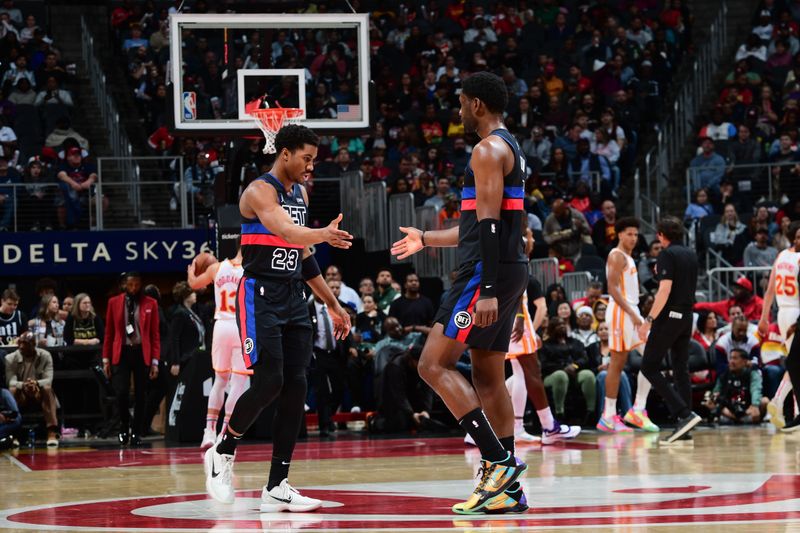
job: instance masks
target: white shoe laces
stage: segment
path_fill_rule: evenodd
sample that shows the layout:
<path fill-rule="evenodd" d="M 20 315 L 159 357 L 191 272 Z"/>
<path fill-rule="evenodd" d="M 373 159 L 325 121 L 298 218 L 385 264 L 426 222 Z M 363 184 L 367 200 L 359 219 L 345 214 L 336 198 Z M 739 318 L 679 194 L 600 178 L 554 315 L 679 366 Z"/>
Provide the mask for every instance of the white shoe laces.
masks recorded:
<path fill-rule="evenodd" d="M 218 478 L 222 484 L 230 485 L 232 480 L 232 474 L 234 457 L 222 454 L 218 454 L 222 463 Z"/>

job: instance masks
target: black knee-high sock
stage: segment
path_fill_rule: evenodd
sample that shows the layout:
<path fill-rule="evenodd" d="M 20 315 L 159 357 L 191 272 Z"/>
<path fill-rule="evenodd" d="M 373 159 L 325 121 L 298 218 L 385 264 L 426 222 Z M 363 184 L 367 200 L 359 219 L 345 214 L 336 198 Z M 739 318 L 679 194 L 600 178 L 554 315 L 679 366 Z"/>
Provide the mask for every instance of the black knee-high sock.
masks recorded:
<path fill-rule="evenodd" d="M 284 372 L 284 385 L 276 404 L 276 412 L 273 422 L 272 430 L 273 442 L 273 453 L 267 486 L 267 490 L 270 490 L 287 478 L 294 449 L 304 417 L 304 404 L 307 390 L 306 371 L 305 367 L 299 366 L 295 367 L 287 367 Z"/>
<path fill-rule="evenodd" d="M 228 427 L 222 437 L 220 442 L 216 448 L 217 453 L 229 455 L 234 455 L 238 442 L 241 438 L 241 435 L 236 435 L 232 433 Z"/>
<path fill-rule="evenodd" d="M 500 443 L 502 444 L 505 450 L 509 452 L 513 456 L 515 452 L 515 445 L 514 436 L 503 437 L 499 438 Z M 520 484 L 516 481 L 506 489 L 506 492 L 515 492 L 520 489 Z"/>
<path fill-rule="evenodd" d="M 254 372 L 251 379 L 251 385 L 238 400 L 233 410 L 226 432 L 216 449 L 218 453 L 234 455 L 238 442 L 243 434 L 247 431 L 263 410 L 279 396 L 283 387 L 283 368 L 279 365 L 267 365 L 258 363 L 253 368 Z M 242 434 L 238 435 L 232 432 L 231 428 Z"/>
<path fill-rule="evenodd" d="M 465 415 L 459 422 L 461 426 L 473 439 L 480 450 L 483 459 L 492 462 L 501 462 L 507 458 L 508 454 L 498 439 L 481 408 L 477 408 Z"/>

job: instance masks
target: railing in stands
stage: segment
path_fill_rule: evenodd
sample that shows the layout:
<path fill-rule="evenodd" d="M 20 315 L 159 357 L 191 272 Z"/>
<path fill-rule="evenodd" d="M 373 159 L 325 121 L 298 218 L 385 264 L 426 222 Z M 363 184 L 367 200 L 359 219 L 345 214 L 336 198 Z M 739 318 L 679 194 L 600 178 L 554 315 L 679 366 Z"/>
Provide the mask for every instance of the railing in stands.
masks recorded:
<path fill-rule="evenodd" d="M 427 247 L 412 256 L 412 263 L 417 274 L 422 277 L 440 277 L 441 273 L 439 264 L 438 249 Z M 438 230 L 437 208 L 433 206 L 420 206 L 415 209 L 415 227 L 423 231 Z"/>
<path fill-rule="evenodd" d="M 358 237 L 363 237 L 365 242 L 365 251 L 372 252 L 385 250 L 389 247 L 388 232 L 388 222 L 386 184 L 382 182 L 364 184 L 363 179 L 360 172 L 351 172 L 341 175 L 340 180 L 340 198 L 341 210 L 344 216 L 343 227 L 349 229 Z"/>
<path fill-rule="evenodd" d="M 111 95 L 111 91 L 106 82 L 106 76 L 96 56 L 94 45 L 94 38 L 85 17 L 81 17 L 81 30 L 82 57 L 90 79 L 93 92 L 99 104 L 101 119 L 108 132 L 111 149 L 114 156 L 130 158 L 133 154 L 132 146 L 121 123 L 119 113 Z M 130 176 L 134 177 L 138 176 L 138 166 L 132 158 L 126 173 Z"/>
<path fill-rule="evenodd" d="M 567 300 L 571 302 L 585 296 L 588 287 L 592 280 L 592 275 L 588 272 L 571 272 L 569 273 L 565 273 L 561 278 L 561 283 L 564 288 L 567 298 Z"/>
<path fill-rule="evenodd" d="M 656 145 L 649 150 L 645 157 L 645 172 L 641 177 L 644 184 L 644 191 L 639 195 L 634 197 L 634 202 L 642 202 L 646 200 L 655 205 L 661 205 L 661 189 L 665 187 L 676 165 L 680 163 L 686 140 L 694 127 L 693 123 L 713 80 L 719 65 L 728 48 L 728 9 L 726 0 L 721 0 L 717 13 L 709 28 L 709 39 L 699 47 L 691 65 L 691 72 L 680 87 L 668 115 L 659 126 Z M 634 209 L 644 215 L 653 215 L 652 210 L 648 211 L 640 206 Z M 644 219 L 650 225 L 655 227 L 657 220 Z"/>
<path fill-rule="evenodd" d="M 394 242 L 401 239 L 403 235 L 398 228 L 401 226 L 406 227 L 414 227 L 416 223 L 415 216 L 414 195 L 409 193 L 391 195 L 388 200 L 388 204 L 389 242 Z M 400 261 L 393 255 L 391 259 L 392 264 L 406 263 L 412 260 L 409 258 Z"/>
<path fill-rule="evenodd" d="M 97 161 L 98 175 L 97 194 L 109 198 L 108 208 L 104 211 L 101 202 L 96 202 L 94 208 L 95 229 L 110 229 L 159 227 L 192 227 L 199 223 L 197 216 L 199 211 L 208 211 L 212 208 L 213 195 L 210 185 L 206 185 L 205 206 L 196 205 L 197 194 L 188 194 L 192 188 L 205 188 L 200 182 L 184 182 L 183 158 L 179 156 L 129 156 L 125 157 L 99 157 Z M 131 179 L 130 170 L 133 165 L 137 167 L 136 179 Z"/>
<path fill-rule="evenodd" d="M 560 279 L 560 273 L 558 259 L 550 257 L 552 258 L 532 259 L 529 264 L 529 271 L 539 282 L 545 291 L 548 287 L 553 284 L 559 283 Z"/>
<path fill-rule="evenodd" d="M 767 281 L 771 267 L 766 266 L 764 267 L 718 267 L 710 269 L 708 273 L 709 283 L 709 301 L 716 301 L 729 298 L 732 294 L 730 289 L 738 278 L 742 276 L 746 277 L 751 281 L 756 292 L 763 292 L 761 283 Z"/>
<path fill-rule="evenodd" d="M 795 186 L 796 190 L 788 191 L 781 191 L 778 182 L 782 167 L 791 167 L 791 179 L 795 181 L 800 180 L 800 163 L 792 161 L 793 162 L 771 162 L 748 164 L 711 166 L 701 167 L 690 167 L 686 169 L 686 195 L 687 205 L 692 202 L 692 194 L 703 186 L 701 173 L 709 171 L 723 171 L 723 177 L 730 176 L 735 178 L 739 192 L 753 195 L 754 199 L 763 198 L 770 201 L 779 201 L 775 197 L 777 193 L 783 194 L 787 192 L 796 193 L 800 186 Z"/>
<path fill-rule="evenodd" d="M 212 205 L 198 205 L 196 195 L 189 192 L 196 187 L 202 190 L 204 184 L 160 178 L 132 181 L 114 178 L 108 167 L 108 158 L 99 158 L 99 174 L 94 197 L 85 192 L 75 200 L 77 220 L 71 225 L 71 229 L 85 229 L 190 228 L 203 223 L 201 215 L 212 212 Z M 48 184 L 40 187 L 41 198 L 28 191 L 29 184 L 3 185 L 12 189 L 10 197 L 14 203 L 10 231 L 32 231 L 51 230 L 59 227 L 58 212 L 51 207 L 55 199 L 63 197 L 64 191 L 56 184 Z M 94 198 L 127 198 L 133 200 L 128 203 L 109 201 L 107 208 L 103 210 L 103 203 L 94 199 Z M 103 175 L 106 179 L 100 178 L 100 168 Z M 124 177 L 123 171 L 119 177 Z M 47 202 L 47 208 L 42 207 Z"/>

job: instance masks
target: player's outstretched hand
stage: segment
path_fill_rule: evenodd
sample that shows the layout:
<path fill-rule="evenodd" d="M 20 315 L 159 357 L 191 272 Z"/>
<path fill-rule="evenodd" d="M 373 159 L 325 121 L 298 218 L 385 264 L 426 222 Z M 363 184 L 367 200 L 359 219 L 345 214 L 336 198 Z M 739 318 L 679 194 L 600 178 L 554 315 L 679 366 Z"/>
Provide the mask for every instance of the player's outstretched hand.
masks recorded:
<path fill-rule="evenodd" d="M 349 249 L 352 245 L 353 236 L 346 231 L 339 229 L 339 226 L 344 216 L 340 213 L 329 225 L 322 229 L 323 233 L 323 240 L 336 248 Z"/>
<path fill-rule="evenodd" d="M 416 228 L 410 227 L 399 227 L 400 231 L 405 234 L 404 238 L 394 243 L 391 249 L 391 255 L 398 256 L 398 260 L 402 260 L 407 258 L 416 253 L 424 248 L 422 241 L 422 231 Z"/>
<path fill-rule="evenodd" d="M 495 323 L 498 318 L 498 301 L 496 297 L 493 298 L 479 299 L 475 305 L 474 322 L 477 327 L 487 327 Z"/>
<path fill-rule="evenodd" d="M 335 308 L 327 307 L 333 324 L 333 332 L 336 339 L 344 340 L 350 332 L 351 326 L 350 316 L 339 304 Z"/>

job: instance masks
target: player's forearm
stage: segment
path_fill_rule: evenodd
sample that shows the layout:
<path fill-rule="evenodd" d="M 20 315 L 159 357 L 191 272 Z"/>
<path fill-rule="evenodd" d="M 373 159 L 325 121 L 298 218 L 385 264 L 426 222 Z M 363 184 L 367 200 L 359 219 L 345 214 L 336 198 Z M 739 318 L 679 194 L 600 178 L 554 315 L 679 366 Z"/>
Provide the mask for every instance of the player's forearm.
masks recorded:
<path fill-rule="evenodd" d="M 775 291 L 774 292 L 775 286 L 774 270 L 770 275 L 767 289 L 764 295 L 762 311 L 761 316 L 761 321 L 769 321 L 769 317 L 772 306 L 774 301 Z"/>
<path fill-rule="evenodd" d="M 458 225 L 453 227 L 445 230 L 432 230 L 423 232 L 424 243 L 426 247 L 454 247 L 458 245 L 459 233 Z"/>
<path fill-rule="evenodd" d="M 310 246 L 322 243 L 325 239 L 321 229 L 316 229 L 299 226 L 295 224 L 287 224 L 278 230 L 277 234 L 289 243 L 302 246 Z"/>
<path fill-rule="evenodd" d="M 649 314 L 653 319 L 656 319 L 664 308 L 669 297 L 671 289 L 671 284 L 667 287 L 662 281 L 656 294 L 653 305 Z"/>

